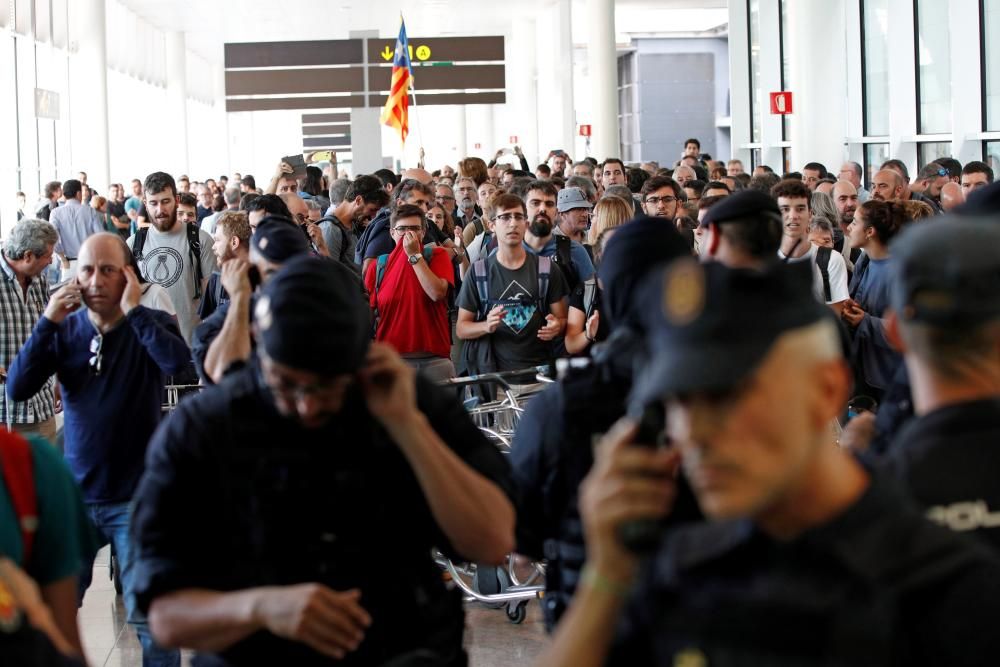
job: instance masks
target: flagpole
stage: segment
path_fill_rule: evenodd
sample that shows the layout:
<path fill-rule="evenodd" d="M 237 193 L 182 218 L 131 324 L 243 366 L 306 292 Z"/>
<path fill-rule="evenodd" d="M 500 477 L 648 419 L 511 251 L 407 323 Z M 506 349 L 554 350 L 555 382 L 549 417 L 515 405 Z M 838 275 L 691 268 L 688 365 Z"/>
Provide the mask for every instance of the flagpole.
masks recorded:
<path fill-rule="evenodd" d="M 414 117 L 417 122 L 417 131 L 419 148 L 422 152 L 424 148 L 422 140 L 422 124 L 419 119 L 419 116 L 417 100 L 417 95 L 413 84 L 414 80 L 413 76 L 410 77 L 410 84 L 411 92 L 413 96 Z M 419 162 L 423 162 L 422 156 Z M 411 68 L 412 70 L 412 63 Z"/>

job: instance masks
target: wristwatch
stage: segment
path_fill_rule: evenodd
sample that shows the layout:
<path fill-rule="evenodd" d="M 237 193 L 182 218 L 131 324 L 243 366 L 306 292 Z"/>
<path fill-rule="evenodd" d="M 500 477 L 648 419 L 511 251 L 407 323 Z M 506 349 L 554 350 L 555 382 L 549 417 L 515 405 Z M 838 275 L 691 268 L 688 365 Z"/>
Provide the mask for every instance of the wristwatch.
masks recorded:
<path fill-rule="evenodd" d="M 408 256 L 408 260 L 411 265 L 416 265 L 422 258 L 422 253 L 417 253 Z"/>

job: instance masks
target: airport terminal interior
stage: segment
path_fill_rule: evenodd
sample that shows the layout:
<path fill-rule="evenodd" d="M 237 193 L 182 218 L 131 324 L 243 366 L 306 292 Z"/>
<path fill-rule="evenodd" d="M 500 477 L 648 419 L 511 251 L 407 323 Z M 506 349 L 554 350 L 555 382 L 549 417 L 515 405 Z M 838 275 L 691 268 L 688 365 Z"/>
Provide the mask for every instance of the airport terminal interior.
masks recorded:
<path fill-rule="evenodd" d="M 1000 296 L 1000 0 L 283 0 L 0 0 L 0 582 L 0 665 L 128 666 L 443 665 L 997 665 L 1000 638 Z"/>

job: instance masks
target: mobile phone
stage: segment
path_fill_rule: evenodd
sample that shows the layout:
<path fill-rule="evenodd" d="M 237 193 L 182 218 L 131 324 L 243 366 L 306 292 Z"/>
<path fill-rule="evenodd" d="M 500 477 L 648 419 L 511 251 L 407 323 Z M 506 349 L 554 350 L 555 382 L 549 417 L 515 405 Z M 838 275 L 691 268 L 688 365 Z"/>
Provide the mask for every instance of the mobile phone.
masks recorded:
<path fill-rule="evenodd" d="M 661 539 L 664 529 L 664 519 L 644 519 L 623 524 L 618 531 L 623 544 L 632 551 L 639 554 L 648 553 L 654 549 Z M 639 420 L 635 441 L 636 445 L 654 448 L 665 446 L 666 442 L 665 429 L 665 409 L 662 402 L 657 401 L 649 404 L 645 407 Z"/>
<path fill-rule="evenodd" d="M 257 287 L 261 285 L 262 280 L 261 275 L 259 269 L 255 266 L 251 265 L 248 270 L 248 277 L 252 290 L 256 290 Z"/>
<path fill-rule="evenodd" d="M 306 165 L 304 157 L 300 154 L 283 157 L 282 161 L 293 167 L 293 172 L 289 175 L 297 178 L 303 178 L 306 174 Z"/>

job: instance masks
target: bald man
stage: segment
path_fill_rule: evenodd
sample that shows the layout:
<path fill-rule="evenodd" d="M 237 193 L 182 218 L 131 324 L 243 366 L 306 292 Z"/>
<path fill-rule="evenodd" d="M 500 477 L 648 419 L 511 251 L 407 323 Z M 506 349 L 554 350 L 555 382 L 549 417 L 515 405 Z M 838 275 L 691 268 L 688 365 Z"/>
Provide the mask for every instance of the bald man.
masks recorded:
<path fill-rule="evenodd" d="M 298 194 L 292 193 L 285 193 L 278 196 L 285 202 L 288 208 L 294 222 L 304 228 L 308 235 L 316 253 L 325 256 L 329 256 L 329 251 L 321 230 L 318 225 L 308 219 L 309 210 L 305 201 Z"/>
<path fill-rule="evenodd" d="M 908 199 L 908 190 L 906 182 L 895 170 L 889 169 L 884 169 L 877 172 L 873 178 L 872 189 L 873 187 L 872 198 L 876 200 L 885 201 L 893 199 L 905 200 Z"/>
<path fill-rule="evenodd" d="M 429 172 L 421 168 L 412 168 L 404 171 L 402 176 L 402 180 L 411 179 L 417 180 L 425 185 L 429 185 L 432 182 L 433 178 Z"/>
<path fill-rule="evenodd" d="M 953 182 L 949 182 L 942 187 L 940 197 L 941 205 L 944 211 L 948 212 L 965 201 L 964 195 L 960 184 Z"/>

